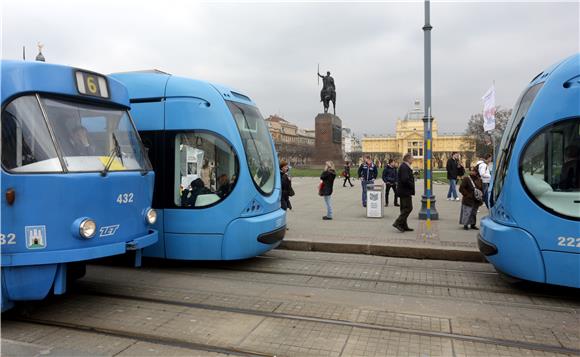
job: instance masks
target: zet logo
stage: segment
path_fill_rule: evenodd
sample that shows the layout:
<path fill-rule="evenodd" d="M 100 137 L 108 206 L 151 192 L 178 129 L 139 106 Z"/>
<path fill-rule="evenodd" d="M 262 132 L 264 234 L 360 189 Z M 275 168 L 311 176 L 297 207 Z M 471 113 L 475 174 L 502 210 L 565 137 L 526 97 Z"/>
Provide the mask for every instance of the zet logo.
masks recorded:
<path fill-rule="evenodd" d="M 27 249 L 42 249 L 46 248 L 47 243 L 46 238 L 46 226 L 26 226 L 25 229 L 26 245 Z"/>
<path fill-rule="evenodd" d="M 102 227 L 100 228 L 100 232 L 99 236 L 102 237 L 111 236 L 115 234 L 120 225 L 118 224 L 109 226 Z"/>

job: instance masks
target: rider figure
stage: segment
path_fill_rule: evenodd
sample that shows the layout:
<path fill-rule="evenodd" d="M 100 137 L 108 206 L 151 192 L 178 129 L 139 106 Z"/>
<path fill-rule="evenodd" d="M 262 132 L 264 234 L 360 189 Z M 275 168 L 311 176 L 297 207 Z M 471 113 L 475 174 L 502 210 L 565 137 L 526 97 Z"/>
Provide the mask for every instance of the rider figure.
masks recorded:
<path fill-rule="evenodd" d="M 321 99 L 321 103 L 324 99 L 326 93 L 330 94 L 331 93 L 335 91 L 335 85 L 333 77 L 330 76 L 330 72 L 328 70 L 327 72 L 327 76 L 322 76 L 319 72 L 318 75 L 321 79 L 322 77 L 323 83 L 323 87 L 320 94 Z"/>

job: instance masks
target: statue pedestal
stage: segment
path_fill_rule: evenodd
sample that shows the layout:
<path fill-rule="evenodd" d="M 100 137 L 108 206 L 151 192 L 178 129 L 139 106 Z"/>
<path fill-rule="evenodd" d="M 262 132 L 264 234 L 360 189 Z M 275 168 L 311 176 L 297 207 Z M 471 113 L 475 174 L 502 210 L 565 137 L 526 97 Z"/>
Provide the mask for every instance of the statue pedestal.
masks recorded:
<path fill-rule="evenodd" d="M 319 113 L 315 119 L 315 151 L 313 157 L 313 164 L 318 165 L 323 165 L 327 161 L 333 161 L 336 167 L 341 167 L 343 163 L 344 159 L 342 148 L 342 122 L 340 118 L 334 114 L 326 113 L 325 114 Z"/>

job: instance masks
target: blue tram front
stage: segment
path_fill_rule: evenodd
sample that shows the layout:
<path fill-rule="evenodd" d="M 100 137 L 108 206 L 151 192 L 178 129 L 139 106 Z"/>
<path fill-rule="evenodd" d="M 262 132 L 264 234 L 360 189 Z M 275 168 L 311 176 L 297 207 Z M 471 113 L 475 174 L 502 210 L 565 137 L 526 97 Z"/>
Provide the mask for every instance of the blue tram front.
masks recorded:
<path fill-rule="evenodd" d="M 489 216 L 482 220 L 479 247 L 489 261 L 500 271 L 517 278 L 538 282 L 575 287 L 580 287 L 580 56 L 579 53 L 546 70 L 535 77 L 527 87 L 516 104 L 503 136 L 498 152 L 495 174 L 490 189 L 492 206 Z"/>
<path fill-rule="evenodd" d="M 153 204 L 160 216 L 156 227 L 162 234 L 159 243 L 143 251 L 146 256 L 190 260 L 233 260 L 256 256 L 277 246 L 286 234 L 286 215 L 280 207 L 281 192 L 277 157 L 269 132 L 257 107 L 246 95 L 206 82 L 173 76 L 159 71 L 146 71 L 111 75 L 127 86 L 131 100 L 133 116 L 156 173 L 156 180 Z"/>
<path fill-rule="evenodd" d="M 2 311 L 10 308 L 14 301 L 43 299 L 51 290 L 56 294 L 65 293 L 67 272 L 81 261 L 124 253 L 128 250 L 137 250 L 155 243 L 158 237 L 157 232 L 150 227 L 155 220 L 155 211 L 151 209 L 154 175 L 128 111 L 129 103 L 126 89 L 118 82 L 107 77 L 73 68 L 37 62 L 1 61 L 1 98 L 2 104 L 1 127 L 1 219 Z"/>

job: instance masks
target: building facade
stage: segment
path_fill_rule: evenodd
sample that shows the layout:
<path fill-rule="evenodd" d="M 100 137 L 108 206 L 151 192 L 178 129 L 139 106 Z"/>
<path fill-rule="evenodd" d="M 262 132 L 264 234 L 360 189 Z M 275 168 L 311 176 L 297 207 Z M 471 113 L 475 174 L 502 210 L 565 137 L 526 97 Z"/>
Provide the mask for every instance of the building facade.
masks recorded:
<path fill-rule="evenodd" d="M 277 115 L 270 115 L 265 121 L 274 142 L 279 158 L 288 162 L 293 166 L 300 165 L 307 165 L 310 161 L 314 151 L 315 141 L 315 135 L 314 130 L 306 129 L 302 129 Z"/>
<path fill-rule="evenodd" d="M 420 103 L 417 99 L 413 109 L 408 112 L 403 119 L 398 119 L 396 126 L 396 134 L 384 136 L 367 136 L 362 138 L 362 149 L 363 153 L 372 155 L 375 160 L 383 161 L 390 158 L 399 159 L 407 152 L 412 153 L 415 158 L 414 165 L 417 168 L 422 168 L 425 152 L 424 147 L 424 125 L 423 121 L 424 113 L 420 107 Z M 463 164 L 469 166 L 474 159 L 475 151 L 475 141 L 472 137 L 461 134 L 438 134 L 438 128 L 437 119 L 434 118 L 432 122 L 432 164 L 434 169 L 444 168 L 447 160 L 450 156 L 452 152 L 459 152 L 461 156 L 461 160 Z"/>

